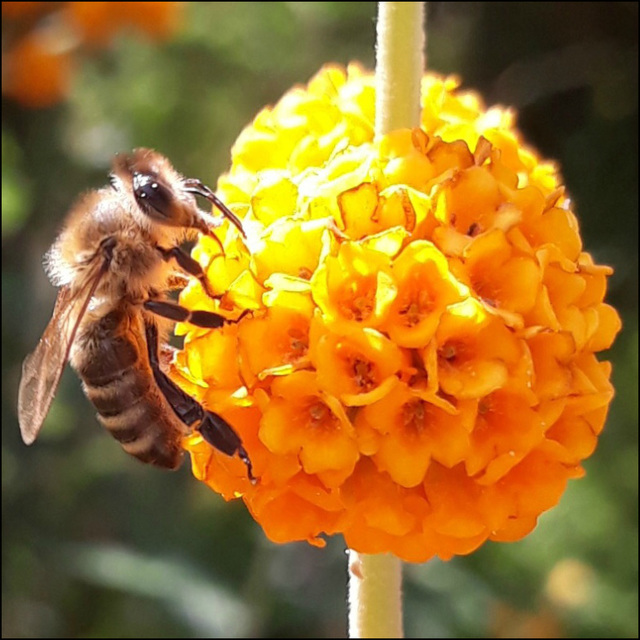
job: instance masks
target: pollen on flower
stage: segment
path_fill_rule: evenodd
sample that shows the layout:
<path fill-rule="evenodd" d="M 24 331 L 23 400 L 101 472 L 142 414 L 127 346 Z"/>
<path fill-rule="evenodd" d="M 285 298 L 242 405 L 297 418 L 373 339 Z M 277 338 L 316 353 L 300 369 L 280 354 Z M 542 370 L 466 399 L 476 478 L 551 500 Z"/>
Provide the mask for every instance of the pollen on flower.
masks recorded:
<path fill-rule="evenodd" d="M 374 76 L 355 65 L 325 67 L 304 87 L 295 87 L 275 106 L 264 109 L 242 133 L 233 148 L 231 170 L 219 179 L 218 195 L 242 218 L 246 239 L 232 226 L 219 233 L 220 243 L 203 237 L 193 251 L 221 299 L 207 298 L 198 282 L 183 291 L 182 302 L 191 308 L 210 308 L 240 321 L 212 331 L 181 325 L 186 345 L 174 364 L 175 379 L 234 426 L 251 460 L 258 484 L 249 484 L 242 462 L 214 451 L 200 437 L 185 438 L 184 447 L 191 452 L 194 474 L 229 500 L 240 495 L 271 541 L 305 540 L 321 547 L 324 536 L 341 533 L 350 547 L 364 553 L 390 552 L 410 562 L 470 553 L 487 540 L 516 541 L 533 529 L 540 514 L 557 503 L 569 479 L 582 476 L 581 462 L 594 452 L 613 394 L 610 365 L 594 355 L 610 346 L 621 327 L 617 312 L 603 301 L 611 268 L 596 264 L 583 249 L 576 218 L 555 165 L 522 144 L 512 112 L 498 107 L 486 109 L 476 93 L 460 91 L 458 79 L 424 76 L 421 127 L 393 132 L 374 142 Z"/>

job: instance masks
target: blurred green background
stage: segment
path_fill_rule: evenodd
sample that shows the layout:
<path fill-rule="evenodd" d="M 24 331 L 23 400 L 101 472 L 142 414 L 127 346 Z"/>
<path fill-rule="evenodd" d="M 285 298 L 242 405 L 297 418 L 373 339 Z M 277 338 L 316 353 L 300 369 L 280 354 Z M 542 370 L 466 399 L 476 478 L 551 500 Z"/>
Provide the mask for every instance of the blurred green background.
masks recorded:
<path fill-rule="evenodd" d="M 122 33 L 108 49 L 79 56 L 71 96 L 53 109 L 29 110 L 5 98 L 2 105 L 2 636 L 74 638 L 139 637 L 343 637 L 346 633 L 346 564 L 342 539 L 336 537 L 321 551 L 304 543 L 278 546 L 268 541 L 240 503 L 227 503 L 192 478 L 187 465 L 172 475 L 138 464 L 99 426 L 74 374 L 66 372 L 41 439 L 29 450 L 20 441 L 15 409 L 21 360 L 34 346 L 51 313 L 55 293 L 41 268 L 41 257 L 52 241 L 69 205 L 80 191 L 104 184 L 112 154 L 138 146 L 151 146 L 168 155 L 181 172 L 212 184 L 229 163 L 229 148 L 242 128 L 263 105 L 275 102 L 292 84 L 306 82 L 325 61 L 374 63 L 375 2 L 201 3 L 186 6 L 182 26 L 170 41 L 157 44 L 134 32 Z M 434 71 L 461 74 L 465 86 L 482 91 L 488 103 L 515 105 L 525 137 L 544 154 L 559 160 L 580 220 L 585 247 L 598 262 L 615 266 L 607 300 L 620 310 L 625 327 L 610 353 L 617 395 L 596 453 L 586 462 L 587 478 L 571 483 L 559 506 L 542 517 L 536 530 L 521 543 L 486 545 L 470 557 L 405 567 L 405 629 L 407 637 L 638 637 L 638 470 L 637 447 L 638 415 L 638 118 L 638 4 L 633 2 L 437 3 L 429 4 L 428 65 Z"/>

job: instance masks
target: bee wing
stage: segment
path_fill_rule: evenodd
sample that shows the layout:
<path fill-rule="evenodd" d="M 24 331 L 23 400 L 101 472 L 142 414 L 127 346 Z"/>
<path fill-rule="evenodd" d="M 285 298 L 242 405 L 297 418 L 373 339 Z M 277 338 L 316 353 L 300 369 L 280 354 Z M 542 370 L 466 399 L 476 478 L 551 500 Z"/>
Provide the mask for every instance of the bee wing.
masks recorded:
<path fill-rule="evenodd" d="M 99 284 L 102 277 L 108 269 L 108 260 L 97 261 L 76 292 L 68 286 L 60 287 L 52 317 L 36 348 L 24 361 L 18 396 L 18 417 L 23 441 L 28 445 L 33 443 L 37 436 L 47 415 L 58 386 L 80 323 Z"/>

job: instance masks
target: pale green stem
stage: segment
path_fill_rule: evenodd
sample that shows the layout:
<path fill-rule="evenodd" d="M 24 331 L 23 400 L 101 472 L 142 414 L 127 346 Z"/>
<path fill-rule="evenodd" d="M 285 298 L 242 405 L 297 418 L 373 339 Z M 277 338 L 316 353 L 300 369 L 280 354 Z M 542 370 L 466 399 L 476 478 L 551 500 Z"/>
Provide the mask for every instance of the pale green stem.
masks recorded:
<path fill-rule="evenodd" d="M 424 70 L 425 28 L 424 2 L 380 2 L 377 26 L 376 75 L 376 110 L 375 133 L 377 138 L 396 129 L 417 127 L 420 123 L 420 103 L 421 81 Z M 402 609 L 402 567 L 399 559 L 391 555 L 368 555 L 349 550 L 349 638 L 403 638 Z"/>
<path fill-rule="evenodd" d="M 425 47 L 425 19 L 424 2 L 380 2 L 377 25 L 376 76 L 376 109 L 375 132 L 378 137 L 396 129 L 420 126 L 420 98 L 421 80 L 425 65 L 424 53 Z"/>
<path fill-rule="evenodd" d="M 349 550 L 349 638 L 403 638 L 401 585 L 402 586 L 401 563 L 398 558 L 389 554 L 369 555 Z"/>

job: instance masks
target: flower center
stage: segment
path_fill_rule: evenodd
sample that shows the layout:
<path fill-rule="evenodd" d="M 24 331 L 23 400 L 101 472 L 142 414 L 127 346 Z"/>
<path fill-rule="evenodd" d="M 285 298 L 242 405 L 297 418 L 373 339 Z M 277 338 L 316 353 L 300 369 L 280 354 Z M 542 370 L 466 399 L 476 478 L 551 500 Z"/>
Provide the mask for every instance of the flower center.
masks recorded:
<path fill-rule="evenodd" d="M 341 297 L 341 301 L 339 306 L 342 314 L 346 318 L 360 322 L 364 321 L 373 313 L 375 292 L 372 288 L 367 287 L 365 291 L 361 291 L 362 287 L 355 284 L 351 284 Z"/>
<path fill-rule="evenodd" d="M 482 232 L 482 229 L 479 223 L 475 222 L 472 222 L 468 229 L 466 233 L 466 235 L 473 237 L 477 235 Z"/>
<path fill-rule="evenodd" d="M 422 431 L 425 426 L 426 412 L 423 400 L 416 399 L 403 405 L 402 416 L 403 426 L 416 432 Z"/>
<path fill-rule="evenodd" d="M 308 406 L 308 414 L 309 418 L 308 425 L 315 429 L 332 429 L 337 420 L 335 416 L 325 404 L 319 401 L 316 401 Z"/>
<path fill-rule="evenodd" d="M 472 274 L 471 279 L 472 285 L 475 290 L 484 303 L 492 307 L 497 308 L 499 307 L 500 291 L 499 287 L 485 279 L 483 279 L 476 274 Z"/>
<path fill-rule="evenodd" d="M 405 321 L 405 325 L 410 326 L 414 326 L 419 322 L 420 318 L 420 308 L 416 302 L 411 302 L 401 309 L 400 313 L 404 315 Z"/>
<path fill-rule="evenodd" d="M 491 409 L 491 406 L 489 402 L 486 398 L 484 398 L 479 401 L 478 408 L 478 412 L 480 415 L 484 415 L 488 413 Z"/>
<path fill-rule="evenodd" d="M 287 332 L 289 339 L 289 347 L 283 359 L 288 363 L 296 362 L 306 355 L 308 348 L 308 337 L 306 333 L 296 328 L 289 328 Z"/>
<path fill-rule="evenodd" d="M 357 385 L 361 390 L 368 391 L 376 386 L 375 373 L 373 364 L 369 361 L 362 360 L 358 358 L 354 358 L 351 364 L 353 375 Z"/>
<path fill-rule="evenodd" d="M 439 353 L 440 357 L 449 362 L 451 362 L 455 360 L 458 354 L 458 345 L 448 342 L 439 349 Z"/>
<path fill-rule="evenodd" d="M 400 309 L 400 313 L 404 318 L 404 322 L 405 326 L 412 327 L 419 323 L 423 317 L 429 313 L 433 307 L 433 301 L 428 291 L 422 287 L 405 300 L 404 304 Z"/>

